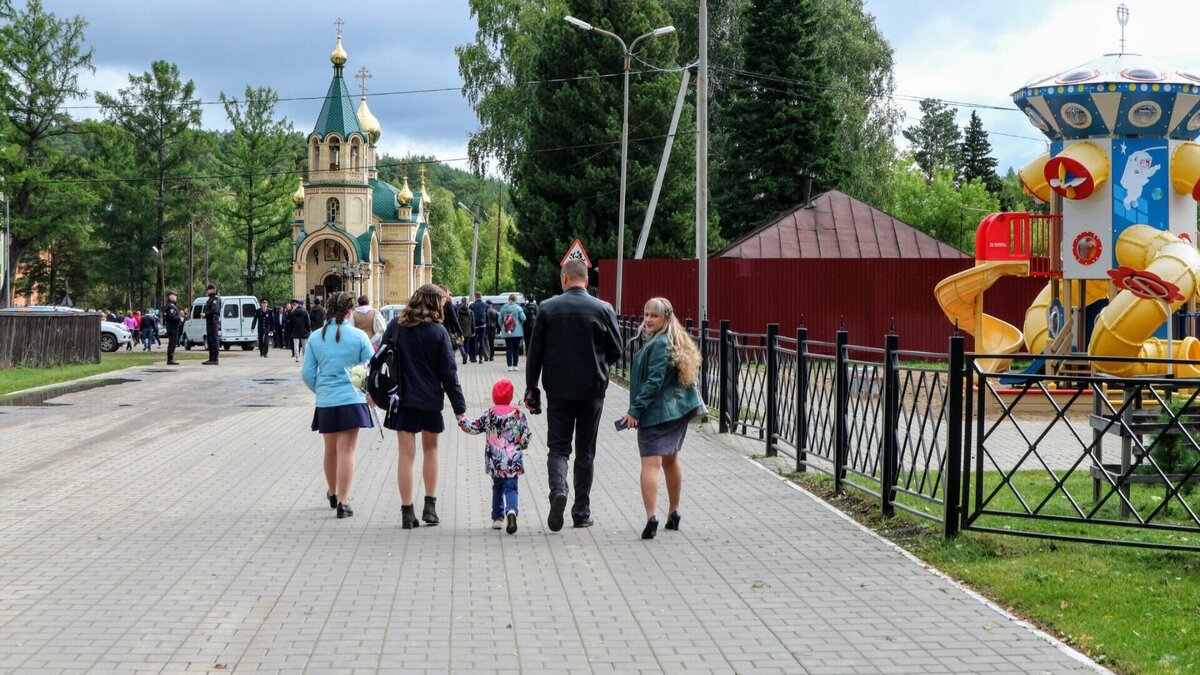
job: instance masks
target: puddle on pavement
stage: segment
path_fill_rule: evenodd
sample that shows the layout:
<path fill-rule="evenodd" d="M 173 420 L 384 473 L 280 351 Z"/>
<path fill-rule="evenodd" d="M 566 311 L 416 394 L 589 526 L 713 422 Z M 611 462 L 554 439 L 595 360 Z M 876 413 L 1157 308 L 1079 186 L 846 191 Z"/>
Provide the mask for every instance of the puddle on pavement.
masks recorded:
<path fill-rule="evenodd" d="M 256 378 L 251 381 L 258 383 L 271 384 L 288 381 L 286 378 Z"/>
<path fill-rule="evenodd" d="M 91 380 L 63 385 L 23 394 L 0 396 L 0 406 L 29 407 L 56 407 L 70 404 L 47 402 L 50 400 L 68 394 L 108 386 L 139 381 L 131 378 L 105 378 L 103 379 Z"/>
<path fill-rule="evenodd" d="M 178 370 L 167 368 L 159 368 L 155 369 L 147 369 L 140 372 L 148 373 L 170 373 L 179 372 Z"/>
<path fill-rule="evenodd" d="M 247 408 L 263 408 L 274 407 L 274 406 L 267 404 L 239 404 L 238 407 Z"/>

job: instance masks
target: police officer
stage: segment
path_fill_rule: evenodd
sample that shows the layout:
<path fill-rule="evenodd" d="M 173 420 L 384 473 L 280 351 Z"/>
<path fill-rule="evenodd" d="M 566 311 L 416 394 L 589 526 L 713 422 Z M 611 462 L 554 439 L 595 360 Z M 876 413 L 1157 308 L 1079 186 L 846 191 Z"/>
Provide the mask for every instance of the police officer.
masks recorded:
<path fill-rule="evenodd" d="M 206 333 L 209 355 L 209 360 L 202 363 L 206 365 L 219 365 L 219 360 L 222 300 L 218 294 L 215 286 L 210 284 L 205 288 L 208 298 L 203 307 L 202 313 L 205 320 Z"/>
<path fill-rule="evenodd" d="M 167 354 L 168 358 L 167 365 L 179 365 L 173 357 L 179 340 L 179 333 L 182 322 L 181 312 L 177 304 L 177 293 L 170 291 L 167 295 L 167 301 L 161 312 L 168 336 L 168 343 Z"/>
<path fill-rule="evenodd" d="M 260 357 L 267 358 L 271 342 L 272 329 L 275 318 L 275 311 L 270 307 L 269 300 L 263 298 L 259 307 L 255 312 L 252 322 L 251 330 L 257 327 L 257 333 L 260 353 Z"/>

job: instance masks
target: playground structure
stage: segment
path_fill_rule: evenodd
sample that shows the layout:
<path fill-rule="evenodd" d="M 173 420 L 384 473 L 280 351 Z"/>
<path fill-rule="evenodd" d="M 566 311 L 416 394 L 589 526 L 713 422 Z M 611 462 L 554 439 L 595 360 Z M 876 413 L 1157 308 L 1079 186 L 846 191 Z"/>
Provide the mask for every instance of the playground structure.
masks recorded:
<path fill-rule="evenodd" d="M 1176 327 L 1196 317 L 1196 297 L 1200 290 L 1200 254 L 1195 246 L 1197 203 L 1200 198 L 1200 145 L 1193 142 L 1200 134 L 1200 75 L 1172 68 L 1135 54 L 1117 52 L 1031 83 L 1013 93 L 1014 102 L 1050 141 L 1050 149 L 1021 168 L 1020 178 L 1026 193 L 1051 206 L 1049 215 L 1011 212 L 987 215 L 976 229 L 975 266 L 946 278 L 935 286 L 935 297 L 948 319 L 976 339 L 976 352 L 998 356 L 977 361 L 982 370 L 998 373 L 1009 369 L 1013 355 L 1024 347 L 1033 361 L 1023 372 L 1057 375 L 1079 366 L 1120 377 L 1172 374 L 1177 377 L 1200 377 L 1200 367 L 1156 362 L 1145 359 L 1200 361 L 1200 341 L 1191 333 L 1176 339 Z M 1041 277 L 1048 282 L 1027 310 L 1021 329 L 984 312 L 984 292 L 1005 275 Z M 1066 361 L 1053 357 L 1076 354 L 1131 358 L 1124 360 Z"/>

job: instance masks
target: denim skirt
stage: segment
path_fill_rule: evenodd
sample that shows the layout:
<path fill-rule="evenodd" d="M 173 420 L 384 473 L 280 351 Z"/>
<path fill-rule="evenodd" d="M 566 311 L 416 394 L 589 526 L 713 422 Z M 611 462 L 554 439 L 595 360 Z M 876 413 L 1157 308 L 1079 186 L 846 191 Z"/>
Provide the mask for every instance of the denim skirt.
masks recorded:
<path fill-rule="evenodd" d="M 678 419 L 651 426 L 638 426 L 637 431 L 637 438 L 639 453 L 641 457 L 673 455 L 679 453 L 683 443 L 691 416 L 689 415 Z"/>
<path fill-rule="evenodd" d="M 373 424 L 370 413 L 365 403 L 359 403 L 328 407 L 319 407 L 315 408 L 311 429 L 323 434 L 328 433 L 335 433 L 357 428 L 372 428 Z"/>

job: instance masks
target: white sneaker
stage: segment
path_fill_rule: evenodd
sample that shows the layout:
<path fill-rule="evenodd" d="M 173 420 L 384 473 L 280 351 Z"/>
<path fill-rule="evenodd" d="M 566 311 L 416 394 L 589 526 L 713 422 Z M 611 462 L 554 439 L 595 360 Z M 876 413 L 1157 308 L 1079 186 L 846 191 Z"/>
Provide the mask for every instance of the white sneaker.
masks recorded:
<path fill-rule="evenodd" d="M 499 530 L 503 528 L 504 524 L 504 520 L 492 520 L 491 529 L 495 530 Z"/>

